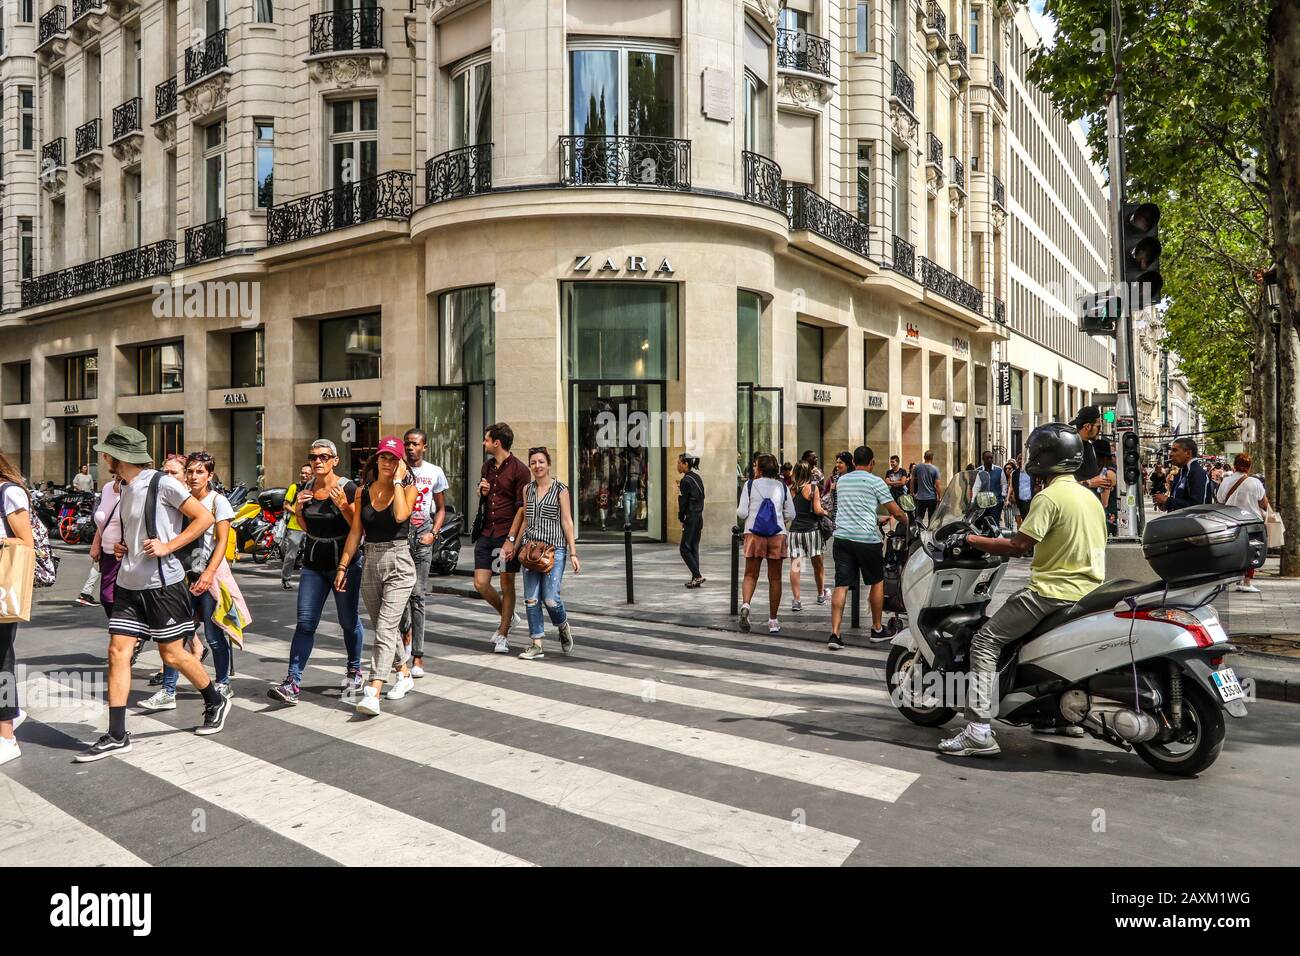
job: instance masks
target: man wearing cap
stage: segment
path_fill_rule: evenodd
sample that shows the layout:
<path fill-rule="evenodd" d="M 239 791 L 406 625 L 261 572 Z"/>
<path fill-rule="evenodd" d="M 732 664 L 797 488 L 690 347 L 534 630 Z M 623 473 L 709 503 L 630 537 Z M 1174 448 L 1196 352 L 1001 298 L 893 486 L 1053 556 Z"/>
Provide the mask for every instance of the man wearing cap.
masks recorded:
<path fill-rule="evenodd" d="M 185 649 L 185 639 L 192 638 L 195 630 L 191 600 L 183 566 L 174 553 L 202 537 L 213 523 L 212 513 L 177 480 L 148 467 L 152 459 L 145 435 L 131 427 L 116 427 L 95 448 L 107 473 L 117 474 L 122 484 L 118 512 L 123 538 L 113 549 L 120 561 L 109 623 L 108 679 L 109 729 L 95 744 L 74 758 L 76 762 L 88 762 L 131 751 L 131 739 L 125 725 L 125 711 L 130 687 L 132 654 L 138 640 L 155 640 L 163 663 L 181 672 L 203 696 L 204 720 L 195 733 L 205 735 L 220 732 L 231 706 L 194 655 Z"/>
<path fill-rule="evenodd" d="M 1075 428 L 1083 442 L 1083 463 L 1074 474 L 1075 479 L 1093 491 L 1101 499 L 1101 490 L 1113 488 L 1115 483 L 1113 478 L 1104 474 L 1098 457 L 1100 449 L 1094 444 L 1098 441 L 1101 431 L 1101 411 L 1098 406 L 1090 405 L 1082 407 L 1070 425 Z M 1110 451 L 1107 443 L 1105 451 Z"/>

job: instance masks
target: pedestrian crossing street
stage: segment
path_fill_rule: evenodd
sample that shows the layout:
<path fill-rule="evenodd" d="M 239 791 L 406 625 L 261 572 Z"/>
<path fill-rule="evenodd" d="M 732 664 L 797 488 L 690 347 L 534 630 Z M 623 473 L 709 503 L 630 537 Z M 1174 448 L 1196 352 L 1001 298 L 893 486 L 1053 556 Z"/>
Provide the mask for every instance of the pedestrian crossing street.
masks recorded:
<path fill-rule="evenodd" d="M 430 608 L 427 672 L 404 701 L 384 701 L 382 717 L 363 719 L 340 697 L 345 658 L 337 625 L 322 620 L 298 707 L 277 707 L 264 692 L 283 676 L 293 622 L 259 622 L 236 659 L 235 706 L 221 735 L 195 736 L 200 700 L 183 686 L 176 711 L 153 714 L 130 708 L 134 752 L 89 765 L 73 765 L 70 757 L 101 733 L 108 719 L 100 701 L 60 696 L 43 673 L 30 677 L 24 689 L 31 719 L 20 734 L 25 755 L 0 773 L 0 864 L 151 865 L 202 862 L 503 866 L 575 864 L 841 865 L 863 851 L 873 828 L 888 827 L 927 764 L 916 751 L 887 742 L 881 720 L 896 734 L 904 726 L 888 704 L 881 673 L 886 649 L 851 649 L 834 656 L 816 644 L 612 618 L 575 618 L 576 650 L 567 658 L 548 640 L 546 660 L 533 662 L 487 653 L 494 617 L 474 601 L 448 600 Z M 134 669 L 132 705 L 149 694 L 143 678 L 157 666 L 150 648 Z M 512 639 L 521 651 L 527 628 L 520 622 Z"/>

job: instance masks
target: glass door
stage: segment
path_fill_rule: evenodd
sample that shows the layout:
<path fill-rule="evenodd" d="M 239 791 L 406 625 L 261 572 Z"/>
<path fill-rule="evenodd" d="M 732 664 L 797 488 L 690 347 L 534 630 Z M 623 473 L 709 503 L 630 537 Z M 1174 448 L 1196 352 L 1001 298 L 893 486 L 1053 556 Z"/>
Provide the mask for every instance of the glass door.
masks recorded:
<path fill-rule="evenodd" d="M 738 488 L 748 477 L 748 465 L 755 454 L 767 453 L 774 454 L 779 462 L 783 459 L 783 388 L 758 386 L 750 383 L 740 383 L 737 392 L 737 474 Z"/>
<path fill-rule="evenodd" d="M 572 455 L 570 469 L 572 494 L 577 520 L 576 534 L 582 541 L 621 540 L 626 525 L 638 536 L 656 541 L 664 538 L 664 453 L 658 430 L 663 408 L 663 384 L 576 381 L 572 383 L 571 417 Z"/>
<path fill-rule="evenodd" d="M 97 441 L 97 418 L 69 418 L 65 424 L 65 485 L 71 485 L 73 477 L 79 472 L 82 465 L 90 464 L 90 475 L 97 480 L 98 453 L 93 450 L 93 446 Z"/>
<path fill-rule="evenodd" d="M 469 449 L 474 431 L 471 427 L 468 388 L 464 386 L 417 387 L 417 426 L 426 432 L 428 439 L 425 459 L 443 469 L 449 484 L 445 500 L 463 514 L 468 513 L 467 478 L 469 471 Z"/>

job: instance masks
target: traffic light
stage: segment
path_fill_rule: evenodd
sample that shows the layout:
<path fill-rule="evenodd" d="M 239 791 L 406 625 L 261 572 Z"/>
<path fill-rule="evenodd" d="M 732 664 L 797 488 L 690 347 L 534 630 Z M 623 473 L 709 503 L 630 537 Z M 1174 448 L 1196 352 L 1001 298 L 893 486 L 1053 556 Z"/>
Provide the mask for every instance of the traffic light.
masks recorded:
<path fill-rule="evenodd" d="M 1115 336 L 1117 324 L 1122 315 L 1123 301 L 1121 297 L 1103 293 L 1094 293 L 1083 297 L 1080 301 L 1080 328 L 1085 334 Z"/>
<path fill-rule="evenodd" d="M 1141 476 L 1139 437 L 1135 430 L 1124 433 L 1122 442 L 1123 448 L 1123 457 L 1125 480 L 1128 485 L 1135 485 L 1139 483 Z"/>
<path fill-rule="evenodd" d="M 1125 203 L 1121 225 L 1123 257 L 1123 280 L 1129 308 L 1133 312 L 1160 302 L 1163 283 L 1159 263 L 1162 247 L 1158 237 L 1159 209 L 1155 203 Z"/>
<path fill-rule="evenodd" d="M 1109 425 L 1114 425 L 1116 418 L 1116 413 L 1114 408 L 1105 408 L 1102 414 L 1103 420 Z"/>

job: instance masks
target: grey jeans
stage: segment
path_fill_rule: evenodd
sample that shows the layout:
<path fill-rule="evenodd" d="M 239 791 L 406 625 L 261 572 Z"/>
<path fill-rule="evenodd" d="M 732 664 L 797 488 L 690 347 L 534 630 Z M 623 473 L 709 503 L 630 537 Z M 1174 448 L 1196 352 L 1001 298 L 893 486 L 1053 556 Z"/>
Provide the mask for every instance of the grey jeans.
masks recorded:
<path fill-rule="evenodd" d="M 409 630 L 412 635 L 410 652 L 413 657 L 424 657 L 424 637 L 426 625 L 426 596 L 432 556 L 433 544 L 425 545 L 419 543 L 419 537 L 426 533 L 413 531 L 410 537 L 410 546 L 415 568 L 415 583 L 402 618 L 400 627 L 404 635 Z"/>
<path fill-rule="evenodd" d="M 366 543 L 360 594 L 370 616 L 375 634 L 370 662 L 368 680 L 386 680 L 391 669 L 406 662 L 409 656 L 402 639 L 401 619 L 417 577 L 407 539 L 397 541 Z"/>
<path fill-rule="evenodd" d="M 297 557 L 306 535 L 305 531 L 286 529 L 283 547 L 284 556 L 281 571 L 282 582 L 286 584 L 290 581 L 296 563 Z"/>
<path fill-rule="evenodd" d="M 1028 588 L 1023 588 L 1010 596 L 1006 602 L 980 629 L 972 639 L 969 656 L 970 663 L 966 715 L 968 721 L 987 722 L 995 715 L 998 662 L 1002 649 L 1009 643 L 1025 635 L 1047 616 L 1060 609 L 1071 606 L 1073 602 L 1042 597 Z"/>

